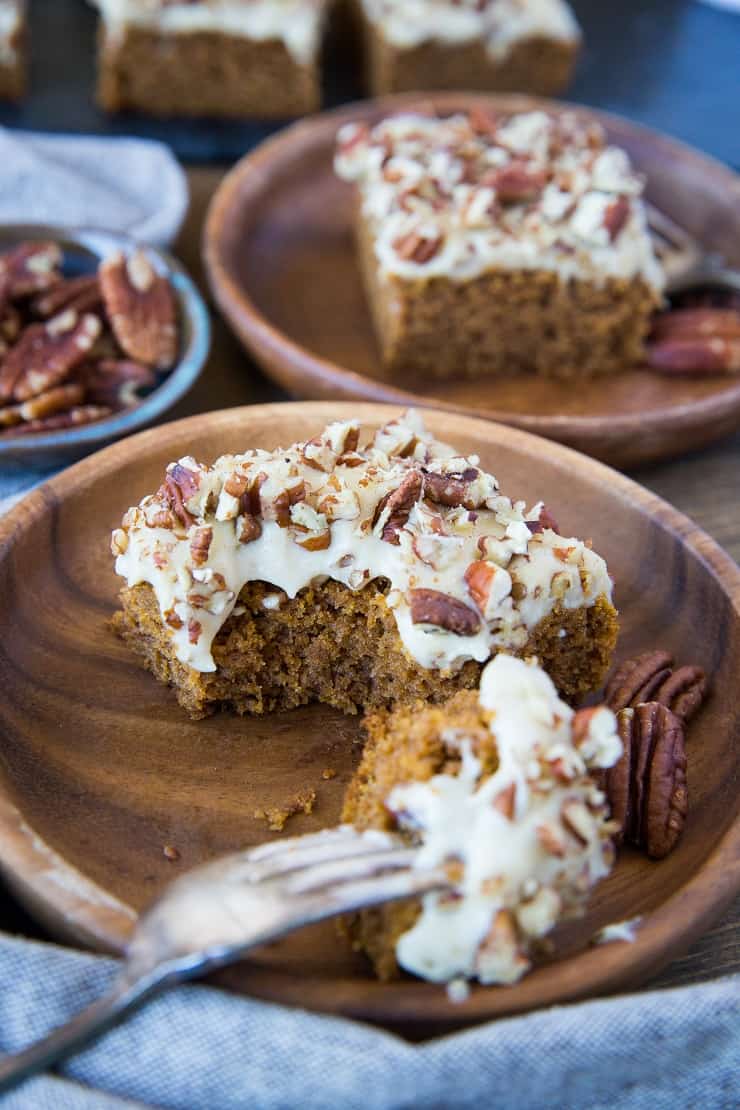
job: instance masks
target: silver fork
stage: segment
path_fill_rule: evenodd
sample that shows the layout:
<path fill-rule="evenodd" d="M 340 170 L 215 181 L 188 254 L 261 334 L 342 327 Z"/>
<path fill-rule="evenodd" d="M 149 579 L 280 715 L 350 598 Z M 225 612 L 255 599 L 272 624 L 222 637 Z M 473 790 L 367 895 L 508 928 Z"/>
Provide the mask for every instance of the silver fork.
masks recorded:
<path fill-rule="evenodd" d="M 121 1021 L 135 1007 L 162 990 L 235 961 L 252 948 L 279 938 L 303 926 L 366 907 L 450 887 L 449 879 L 442 872 L 414 869 L 416 851 L 398 838 L 378 831 L 358 832 L 348 825 L 268 844 L 227 856 L 192 870 L 173 882 L 138 922 L 122 969 L 107 994 L 62 1026 L 20 1052 L 0 1059 L 0 1093 L 66 1058 Z"/>
<path fill-rule="evenodd" d="M 654 249 L 666 276 L 666 293 L 670 295 L 683 292 L 695 286 L 706 284 L 719 287 L 726 286 L 740 291 L 740 271 L 726 266 L 720 254 L 708 252 L 694 236 L 650 202 L 646 202 L 647 221 Z"/>

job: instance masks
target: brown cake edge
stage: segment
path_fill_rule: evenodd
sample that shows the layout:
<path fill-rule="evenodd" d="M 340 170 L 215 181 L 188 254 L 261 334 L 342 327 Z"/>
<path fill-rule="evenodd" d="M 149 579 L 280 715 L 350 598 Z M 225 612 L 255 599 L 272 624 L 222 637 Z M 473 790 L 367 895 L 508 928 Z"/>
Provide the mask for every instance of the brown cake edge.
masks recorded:
<path fill-rule="evenodd" d="M 121 592 L 122 609 L 113 617 L 113 627 L 158 679 L 174 688 L 179 704 L 196 720 L 224 707 L 240 714 L 260 714 L 320 701 L 348 713 L 381 709 L 418 700 L 438 704 L 462 688 L 476 688 L 482 665 L 469 660 L 458 672 L 423 669 L 404 651 L 393 617 L 380 586 L 373 583 L 358 593 L 330 580 L 318 586 L 309 586 L 276 610 L 266 610 L 261 603 L 267 593 L 275 592 L 273 586 L 257 582 L 246 585 L 238 598 L 244 612 L 230 617 L 214 641 L 215 672 L 201 673 L 177 660 L 169 629 L 164 625 L 153 590 L 145 583 Z M 617 612 L 604 594 L 591 606 L 568 610 L 559 606 L 537 625 L 519 656 L 537 655 L 565 699 L 575 702 L 602 683 L 618 633 Z"/>

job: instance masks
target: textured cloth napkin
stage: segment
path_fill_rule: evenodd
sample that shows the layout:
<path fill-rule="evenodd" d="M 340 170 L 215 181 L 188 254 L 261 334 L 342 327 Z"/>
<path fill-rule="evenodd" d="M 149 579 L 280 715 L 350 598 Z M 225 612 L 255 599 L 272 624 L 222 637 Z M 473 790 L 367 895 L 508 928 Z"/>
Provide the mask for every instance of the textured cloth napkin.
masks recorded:
<path fill-rule="evenodd" d="M 680 1110 L 737 1108 L 740 1076 L 740 977 L 702 985 L 551 1009 L 482 1026 L 421 1045 L 412 1045 L 388 1033 L 350 1021 L 240 998 L 203 986 L 183 987 L 160 997 L 64 1067 L 64 1078 L 48 1076 L 31 1081 L 5 1098 L 3 1110 L 116 1110 L 144 1105 L 179 1110 L 334 1110 L 405 1110 L 413 1107 L 482 1110 L 563 1110 Z M 0 1050 L 17 1050 L 101 995 L 115 972 L 116 961 L 0 936 Z"/>
<path fill-rule="evenodd" d="M 166 145 L 149 140 L 37 134 L 0 128 L 0 224 L 51 224 L 70 228 L 86 226 L 125 233 L 138 240 L 155 245 L 169 245 L 178 233 L 188 207 L 188 188 L 185 173 Z M 0 514 L 10 507 L 10 499 L 35 485 L 50 472 L 4 470 L 0 463 Z"/>
<path fill-rule="evenodd" d="M 0 129 L 0 223 L 49 223 L 66 227 L 87 226 L 126 233 L 141 241 L 157 245 L 168 245 L 175 237 L 187 212 L 188 190 L 184 172 L 168 148 L 163 144 L 142 139 L 51 135 Z"/>

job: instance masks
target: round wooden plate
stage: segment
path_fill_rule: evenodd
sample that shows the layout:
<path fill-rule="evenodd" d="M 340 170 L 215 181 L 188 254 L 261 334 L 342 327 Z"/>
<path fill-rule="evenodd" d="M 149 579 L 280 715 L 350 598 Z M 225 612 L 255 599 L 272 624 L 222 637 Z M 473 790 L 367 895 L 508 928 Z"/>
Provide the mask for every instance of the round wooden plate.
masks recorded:
<path fill-rule="evenodd" d="M 293 818 L 287 832 L 298 834 L 336 823 L 344 790 L 359 754 L 359 722 L 320 705 L 264 718 L 240 719 L 225 714 L 200 722 L 190 722 L 168 691 L 139 666 L 107 627 L 120 584 L 113 572 L 107 538 L 126 508 L 159 485 L 167 461 L 190 453 L 205 460 L 250 446 L 271 448 L 313 435 L 329 420 L 356 415 L 375 426 L 397 410 L 375 405 L 305 403 L 251 407 L 198 416 L 138 435 L 72 467 L 30 495 L 0 522 L 0 736 L 0 855 L 3 871 L 20 897 L 55 933 L 104 950 L 121 951 L 139 910 L 176 874 L 218 854 L 260 842 L 270 835 L 256 808 L 284 804 L 300 789 L 316 789 L 315 813 Z M 671 648 L 680 661 L 696 661 L 712 675 L 713 695 L 690 731 L 689 757 L 690 814 L 680 847 L 667 860 L 656 864 L 627 849 L 611 877 L 597 890 L 586 917 L 559 937 L 557 958 L 510 988 L 475 988 L 467 1002 L 453 1006 L 443 988 L 408 978 L 385 986 L 372 978 L 364 961 L 338 940 L 331 922 L 257 953 L 222 977 L 229 985 L 262 998 L 427 1031 L 637 985 L 682 950 L 718 915 L 740 888 L 740 707 L 735 686 L 740 660 L 740 571 L 711 540 L 655 496 L 594 461 L 511 428 L 452 414 L 428 413 L 429 428 L 466 452 L 477 452 L 509 493 L 550 504 L 566 534 L 588 535 L 610 563 L 622 616 L 621 657 L 655 645 Z M 597 927 L 643 914 L 637 941 L 590 948 L 587 943 Z M 180 857 L 170 863 L 162 851 L 173 846 Z"/>
<path fill-rule="evenodd" d="M 625 467 L 686 452 L 728 434 L 740 425 L 740 376 L 673 379 L 639 369 L 573 386 L 532 376 L 420 384 L 415 393 L 385 381 L 355 259 L 352 229 L 352 188 L 333 175 L 332 160 L 337 127 L 350 119 L 375 120 L 420 100 L 409 95 L 356 104 L 300 122 L 266 142 L 242 160 L 224 180 L 212 202 L 204 238 L 205 260 L 214 297 L 239 338 L 270 376 L 293 396 L 415 403 L 497 420 L 558 440 L 614 465 Z M 728 264 L 740 267 L 740 178 L 720 164 L 676 142 L 617 117 L 561 105 L 602 122 L 613 142 L 626 149 L 648 180 L 647 196 L 655 205 L 698 238 L 708 251 L 721 252 Z M 426 95 L 423 102 L 445 113 L 479 104 L 497 110 L 523 110 L 552 104 L 523 96 Z"/>

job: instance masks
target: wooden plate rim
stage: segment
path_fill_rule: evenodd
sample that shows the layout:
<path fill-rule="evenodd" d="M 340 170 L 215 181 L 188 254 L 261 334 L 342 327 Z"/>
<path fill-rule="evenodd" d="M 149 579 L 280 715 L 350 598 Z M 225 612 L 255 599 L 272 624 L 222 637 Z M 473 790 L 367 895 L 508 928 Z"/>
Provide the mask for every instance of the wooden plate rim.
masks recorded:
<path fill-rule="evenodd" d="M 615 132 L 638 134 L 672 158 L 700 166 L 704 174 L 716 178 L 726 190 L 737 193 L 740 204 L 740 176 L 719 161 L 675 139 L 617 115 L 576 104 L 513 94 L 485 95 L 448 93 L 423 95 L 411 93 L 358 102 L 299 121 L 265 141 L 241 159 L 224 178 L 209 204 L 203 237 L 203 256 L 207 277 L 215 301 L 240 338 L 272 378 L 290 391 L 293 370 L 326 394 L 334 390 L 336 395 L 370 401 L 420 405 L 439 410 L 480 417 L 482 412 L 463 404 L 410 392 L 366 376 L 313 353 L 273 325 L 238 282 L 231 279 L 221 254 L 222 233 L 237 195 L 259 197 L 272 164 L 313 143 L 315 137 L 337 129 L 344 122 L 393 112 L 422 101 L 441 111 L 485 105 L 518 110 L 541 108 L 571 111 L 607 124 Z M 726 424 L 729 408 L 740 417 L 740 380 L 721 393 L 679 405 L 647 417 L 637 412 L 616 412 L 608 418 L 612 435 L 649 434 L 652 427 L 677 433 L 722 418 Z M 577 436 L 580 442 L 597 444 L 605 426 L 605 415 L 567 415 L 506 412 L 486 408 L 485 418 L 555 438 Z"/>
<path fill-rule="evenodd" d="M 464 1004 L 452 1005 L 441 989 L 434 993 L 427 984 L 413 980 L 383 985 L 369 980 L 360 993 L 353 978 L 300 978 L 300 1006 L 390 1025 L 447 1023 L 456 1026 L 635 986 L 649 974 L 658 971 L 702 934 L 740 892 L 740 820 L 738 816 L 699 868 L 658 908 L 644 917 L 634 943 L 587 949 L 548 966 L 548 980 L 531 975 L 511 990 L 477 989 Z M 0 780 L 0 869 L 22 902 L 46 924 L 63 937 L 106 952 L 121 953 L 136 917 L 131 908 L 92 881 L 61 857 L 28 826 Z M 130 454 L 163 447 L 163 437 L 177 439 L 201 430 L 204 422 L 217 426 L 243 421 L 246 427 L 253 416 L 269 418 L 297 409 L 320 424 L 328 420 L 356 416 L 364 422 L 382 421 L 398 411 L 394 406 L 324 402 L 294 402 L 242 407 L 193 416 L 152 429 L 115 444 L 74 465 L 29 494 L 0 521 L 0 561 L 31 524 L 63 503 L 67 496 L 93 484 L 102 471 L 118 470 Z M 504 449 L 509 445 L 586 472 L 590 479 L 608 484 L 611 492 L 630 502 L 675 537 L 714 576 L 740 620 L 740 569 L 715 541 L 671 505 L 614 470 L 571 449 L 508 426 L 464 416 L 460 418 Z M 296 975 L 254 965 L 250 971 L 250 991 L 256 996 L 288 1004 L 295 1004 Z M 56 870 L 56 878 L 50 881 L 50 865 Z"/>

